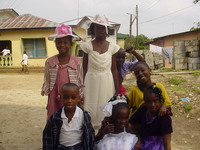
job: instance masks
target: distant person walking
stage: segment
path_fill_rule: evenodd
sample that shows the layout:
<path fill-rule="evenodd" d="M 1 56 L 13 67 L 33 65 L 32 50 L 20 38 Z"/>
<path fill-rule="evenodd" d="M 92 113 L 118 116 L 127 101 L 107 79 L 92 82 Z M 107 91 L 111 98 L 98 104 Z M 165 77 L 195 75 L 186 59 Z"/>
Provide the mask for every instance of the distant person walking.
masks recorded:
<path fill-rule="evenodd" d="M 27 56 L 26 51 L 24 51 L 24 52 L 21 64 L 22 64 L 22 68 L 21 72 L 28 73 L 28 54 Z"/>

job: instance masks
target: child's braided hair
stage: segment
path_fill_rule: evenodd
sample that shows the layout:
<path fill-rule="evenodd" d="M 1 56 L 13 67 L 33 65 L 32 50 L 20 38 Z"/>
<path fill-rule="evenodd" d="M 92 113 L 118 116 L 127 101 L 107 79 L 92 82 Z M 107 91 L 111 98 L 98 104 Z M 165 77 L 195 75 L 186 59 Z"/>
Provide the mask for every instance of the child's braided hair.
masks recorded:
<path fill-rule="evenodd" d="M 161 104 L 165 103 L 164 102 L 164 99 L 162 95 L 162 90 L 160 88 L 156 87 L 155 86 L 155 82 L 153 85 L 145 89 L 144 90 L 144 100 L 148 98 L 147 95 L 151 93 L 153 93 L 158 97 Z"/>

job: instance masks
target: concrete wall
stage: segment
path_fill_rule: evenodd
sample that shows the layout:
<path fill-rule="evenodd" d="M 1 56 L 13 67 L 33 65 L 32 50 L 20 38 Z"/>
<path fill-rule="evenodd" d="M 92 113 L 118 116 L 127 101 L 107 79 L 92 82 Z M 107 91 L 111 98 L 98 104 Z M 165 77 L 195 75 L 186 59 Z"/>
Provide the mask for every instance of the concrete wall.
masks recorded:
<path fill-rule="evenodd" d="M 136 50 L 137 52 L 138 53 L 143 56 L 146 62 L 149 66 L 150 68 L 154 70 L 157 69 L 162 68 L 164 64 L 163 63 L 163 56 L 157 53 L 154 53 L 148 50 Z"/>
<path fill-rule="evenodd" d="M 200 69 L 200 41 L 198 40 L 189 40 L 185 41 L 174 41 L 174 45 L 173 60 L 173 69 L 191 70 L 192 69 Z"/>

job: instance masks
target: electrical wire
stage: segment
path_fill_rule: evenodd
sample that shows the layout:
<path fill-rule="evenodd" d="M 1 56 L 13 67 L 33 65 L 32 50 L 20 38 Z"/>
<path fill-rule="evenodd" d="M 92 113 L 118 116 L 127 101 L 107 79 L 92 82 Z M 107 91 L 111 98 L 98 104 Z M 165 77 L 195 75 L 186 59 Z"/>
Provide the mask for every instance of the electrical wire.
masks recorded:
<path fill-rule="evenodd" d="M 165 23 L 167 22 L 174 19 L 175 18 L 176 18 L 182 15 L 192 9 L 194 7 L 190 7 L 189 9 L 185 11 L 180 14 L 177 15 L 173 17 L 171 17 L 168 19 L 162 22 L 155 23 L 152 25 Z"/>
<path fill-rule="evenodd" d="M 21 0 L 21 2 L 19 2 L 17 6 L 14 8 L 18 8 L 24 1 L 25 0 Z"/>
<path fill-rule="evenodd" d="M 165 15 L 155 18 L 154 18 L 150 20 L 149 20 L 139 23 L 142 24 L 146 23 L 157 20 L 161 18 L 166 17 L 168 16 L 176 13 L 182 11 L 191 7 L 194 7 L 196 5 L 194 4 L 189 6 L 178 10 Z"/>
<path fill-rule="evenodd" d="M 156 2 L 154 3 L 147 8 L 145 8 L 147 9 L 139 12 L 142 13 L 143 13 L 150 10 L 150 9 L 160 2 L 160 0 L 156 0 L 158 1 L 154 1 Z"/>

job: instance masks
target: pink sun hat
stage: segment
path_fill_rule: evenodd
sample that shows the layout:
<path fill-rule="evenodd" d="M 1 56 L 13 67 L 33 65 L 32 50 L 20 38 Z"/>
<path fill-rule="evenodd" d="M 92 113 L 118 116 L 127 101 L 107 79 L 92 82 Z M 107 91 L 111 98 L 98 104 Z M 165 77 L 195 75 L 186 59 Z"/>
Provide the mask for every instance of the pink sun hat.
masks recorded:
<path fill-rule="evenodd" d="M 55 29 L 56 33 L 54 34 L 49 36 L 48 39 L 51 41 L 53 41 L 57 38 L 62 38 L 67 36 L 71 36 L 73 39 L 74 40 L 79 40 L 81 39 L 77 36 L 73 34 L 72 29 L 71 27 L 64 24 L 59 25 L 61 26 L 56 27 L 56 31 Z"/>
<path fill-rule="evenodd" d="M 109 24 L 108 18 L 104 15 L 100 15 L 99 14 L 95 15 L 95 16 L 92 21 L 92 18 L 91 20 L 91 24 L 90 25 L 93 23 L 101 25 L 106 27 L 106 33 L 108 34 L 108 28 L 107 27 L 111 26 L 113 25 Z"/>

